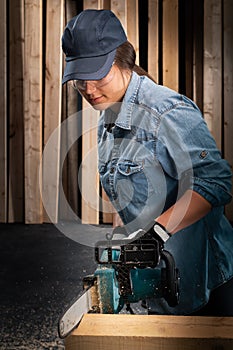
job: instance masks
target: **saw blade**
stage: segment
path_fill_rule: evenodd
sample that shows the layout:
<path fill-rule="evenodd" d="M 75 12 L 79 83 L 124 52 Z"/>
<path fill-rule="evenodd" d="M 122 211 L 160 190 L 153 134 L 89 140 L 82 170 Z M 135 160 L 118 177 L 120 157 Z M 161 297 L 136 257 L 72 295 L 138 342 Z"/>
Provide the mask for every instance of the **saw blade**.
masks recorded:
<path fill-rule="evenodd" d="M 64 338 L 68 335 L 77 327 L 81 320 L 84 314 L 91 312 L 98 312 L 98 301 L 96 283 L 92 286 L 86 288 L 79 298 L 72 304 L 60 319 L 58 327 L 59 335 L 62 338 Z"/>

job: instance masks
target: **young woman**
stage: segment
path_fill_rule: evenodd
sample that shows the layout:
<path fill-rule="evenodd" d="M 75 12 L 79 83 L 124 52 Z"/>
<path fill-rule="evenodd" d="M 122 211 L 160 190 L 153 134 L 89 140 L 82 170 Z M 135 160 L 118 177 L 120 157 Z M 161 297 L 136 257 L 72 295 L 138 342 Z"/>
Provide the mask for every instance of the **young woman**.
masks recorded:
<path fill-rule="evenodd" d="M 128 232 L 130 233 L 149 226 L 153 223 L 155 233 L 164 242 L 166 249 L 173 254 L 181 275 L 180 302 L 176 307 L 170 307 L 161 299 L 150 300 L 147 305 L 151 313 L 162 314 L 186 314 L 233 315 L 233 304 L 230 299 L 233 292 L 233 229 L 224 215 L 224 205 L 231 201 L 231 171 L 227 162 L 222 158 L 210 133 L 198 107 L 188 98 L 165 87 L 157 85 L 141 68 L 135 65 L 135 50 L 128 41 L 120 22 L 110 10 L 85 10 L 66 25 L 62 40 L 63 50 L 66 56 L 66 64 L 63 82 L 72 81 L 73 85 L 94 108 L 101 111 L 98 131 L 99 171 L 102 185 Z"/>

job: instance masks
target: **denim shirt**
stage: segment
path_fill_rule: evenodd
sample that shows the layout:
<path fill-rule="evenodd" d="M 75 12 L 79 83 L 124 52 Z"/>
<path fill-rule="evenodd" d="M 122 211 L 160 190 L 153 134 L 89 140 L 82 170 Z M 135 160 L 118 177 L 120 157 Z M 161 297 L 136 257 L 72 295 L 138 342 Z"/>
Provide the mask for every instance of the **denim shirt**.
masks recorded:
<path fill-rule="evenodd" d="M 180 273 L 180 303 L 175 307 L 169 307 L 162 298 L 155 299 L 154 306 L 154 312 L 158 314 L 188 314 L 204 306 L 208 300 L 210 291 L 230 279 L 233 275 L 233 229 L 224 215 L 224 205 L 231 201 L 231 171 L 229 165 L 221 156 L 198 107 L 186 97 L 172 90 L 154 83 L 146 77 L 139 77 L 134 71 L 118 114 L 109 109 L 103 112 L 99 121 L 98 134 L 99 170 L 102 186 L 130 232 L 144 227 L 175 203 L 188 189 L 192 189 L 206 199 L 211 204 L 212 209 L 206 216 L 190 226 L 175 233 L 165 244 L 165 249 L 172 253 Z M 187 208 L 188 204 L 184 208 L 184 213 Z M 114 126 L 110 128 L 112 122 Z"/>

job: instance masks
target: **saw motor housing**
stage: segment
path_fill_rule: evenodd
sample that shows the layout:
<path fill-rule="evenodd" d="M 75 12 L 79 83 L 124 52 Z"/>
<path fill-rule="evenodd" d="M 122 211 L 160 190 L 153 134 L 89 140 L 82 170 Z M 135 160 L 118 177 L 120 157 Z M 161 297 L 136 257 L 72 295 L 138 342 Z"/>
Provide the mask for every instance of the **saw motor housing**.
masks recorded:
<path fill-rule="evenodd" d="M 125 304 L 127 305 L 152 298 L 164 298 L 169 306 L 173 307 L 177 305 L 179 301 L 179 272 L 175 264 L 174 258 L 171 253 L 163 249 L 160 242 L 153 238 L 149 234 L 140 239 L 115 248 L 112 244 L 108 247 L 102 247 L 101 244 L 95 247 L 95 256 L 98 266 L 94 274 L 96 280 L 98 285 L 98 290 L 100 305 L 100 312 L 105 313 L 119 313 Z"/>

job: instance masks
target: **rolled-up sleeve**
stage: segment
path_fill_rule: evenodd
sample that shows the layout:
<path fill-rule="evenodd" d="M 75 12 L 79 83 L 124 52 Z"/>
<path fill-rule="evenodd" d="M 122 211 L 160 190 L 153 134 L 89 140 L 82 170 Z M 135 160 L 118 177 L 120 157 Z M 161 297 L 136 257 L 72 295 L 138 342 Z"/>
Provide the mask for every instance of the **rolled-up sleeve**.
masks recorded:
<path fill-rule="evenodd" d="M 160 126 L 158 132 L 158 139 L 156 149 L 156 156 L 166 173 L 171 177 L 181 181 L 186 177 L 189 181 L 185 181 L 189 188 L 194 190 L 207 200 L 213 206 L 219 206 L 224 205 L 230 202 L 232 198 L 231 192 L 232 180 L 232 174 L 231 169 L 227 161 L 223 159 L 209 130 L 202 116 L 200 110 L 191 102 L 186 102 L 179 104 L 167 112 L 162 116 Z"/>

